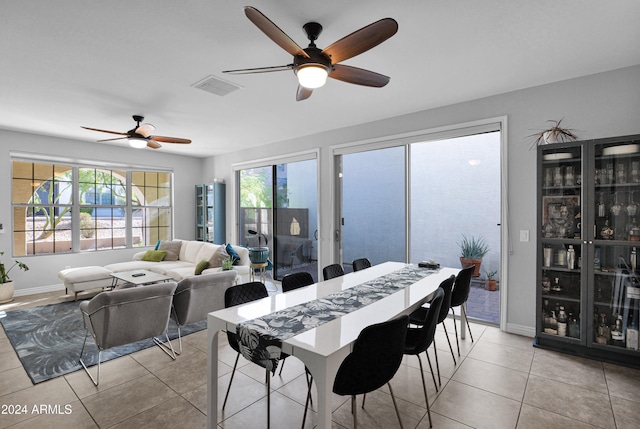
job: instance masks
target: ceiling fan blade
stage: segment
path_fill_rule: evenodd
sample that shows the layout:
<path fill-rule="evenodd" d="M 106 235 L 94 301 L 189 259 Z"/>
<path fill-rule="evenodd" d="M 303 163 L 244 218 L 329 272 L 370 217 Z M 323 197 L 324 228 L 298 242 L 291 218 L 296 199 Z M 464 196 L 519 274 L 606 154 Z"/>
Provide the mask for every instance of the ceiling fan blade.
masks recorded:
<path fill-rule="evenodd" d="M 87 127 L 81 126 L 81 128 L 89 130 L 114 134 L 121 135 L 129 135 L 126 133 L 113 131 L 100 129 Z"/>
<path fill-rule="evenodd" d="M 155 131 L 155 126 L 151 125 L 153 124 L 146 123 L 138 127 L 135 131 L 135 133 L 139 134 L 145 137 L 145 138 L 151 136 L 154 131 Z"/>
<path fill-rule="evenodd" d="M 304 87 L 300 85 L 298 85 L 298 87 L 296 97 L 296 101 L 302 101 L 308 98 L 312 95 L 313 91 L 314 90 L 310 89 Z"/>
<path fill-rule="evenodd" d="M 162 147 L 160 144 L 150 139 L 147 142 L 147 147 L 154 149 L 158 149 Z"/>
<path fill-rule="evenodd" d="M 327 47 L 322 52 L 330 57 L 332 64 L 335 64 L 360 54 L 380 44 L 395 34 L 398 29 L 398 24 L 393 18 L 384 18 L 360 29 L 346 36 Z"/>
<path fill-rule="evenodd" d="M 278 45 L 293 56 L 299 55 L 309 59 L 308 54 L 287 35 L 275 24 L 259 11 L 252 7 L 248 6 L 244 8 L 245 14 L 249 20 L 253 23 L 272 40 Z"/>
<path fill-rule="evenodd" d="M 390 81 L 390 77 L 378 73 L 363 69 L 340 64 L 333 66 L 333 69 L 328 77 L 349 83 L 372 87 L 383 87 Z"/>
<path fill-rule="evenodd" d="M 109 141 L 124 140 L 128 138 L 126 137 L 121 137 L 117 138 L 107 139 L 97 140 L 97 142 L 105 142 Z"/>
<path fill-rule="evenodd" d="M 222 73 L 237 74 L 245 74 L 262 73 L 282 71 L 291 70 L 293 69 L 293 64 L 289 64 L 287 65 L 277 66 L 265 67 L 242 69 L 222 71 Z"/>
<path fill-rule="evenodd" d="M 170 137 L 162 136 L 152 136 L 148 139 L 158 142 L 170 143 L 187 144 L 191 143 L 191 140 L 187 139 Z"/>

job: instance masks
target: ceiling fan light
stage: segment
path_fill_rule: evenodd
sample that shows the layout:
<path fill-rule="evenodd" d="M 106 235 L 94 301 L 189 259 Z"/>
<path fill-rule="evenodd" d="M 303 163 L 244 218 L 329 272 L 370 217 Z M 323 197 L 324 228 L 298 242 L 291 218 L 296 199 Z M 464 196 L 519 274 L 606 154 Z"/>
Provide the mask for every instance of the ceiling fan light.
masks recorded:
<path fill-rule="evenodd" d="M 151 125 L 153 124 L 146 123 L 136 129 L 136 133 L 143 135 L 144 137 L 148 137 L 152 135 L 152 134 L 155 130 L 155 126 Z"/>
<path fill-rule="evenodd" d="M 328 72 L 327 68 L 321 65 L 313 64 L 308 65 L 304 65 L 299 67 L 296 72 L 299 82 L 301 86 L 309 89 L 313 89 L 322 87 L 326 82 L 328 76 Z"/>
<path fill-rule="evenodd" d="M 144 148 L 147 146 L 147 140 L 142 138 L 132 137 L 128 138 L 128 140 L 131 147 L 139 149 Z"/>

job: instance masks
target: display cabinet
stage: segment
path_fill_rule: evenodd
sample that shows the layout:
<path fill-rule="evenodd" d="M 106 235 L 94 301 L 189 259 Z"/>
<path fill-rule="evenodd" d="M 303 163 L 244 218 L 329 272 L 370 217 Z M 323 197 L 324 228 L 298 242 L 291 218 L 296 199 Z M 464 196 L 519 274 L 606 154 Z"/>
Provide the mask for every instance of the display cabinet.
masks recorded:
<path fill-rule="evenodd" d="M 196 227 L 196 240 L 210 242 L 218 244 L 224 244 L 226 239 L 225 191 L 225 183 L 220 181 L 215 181 L 214 183 L 206 184 L 200 184 L 195 186 L 196 211 L 196 217 L 195 221 Z"/>
<path fill-rule="evenodd" d="M 537 310 L 536 345 L 609 361 L 640 365 L 638 333 L 640 294 L 640 276 L 638 256 L 640 252 L 640 175 L 640 135 L 539 146 L 538 151 L 538 220 L 539 224 L 537 270 Z"/>

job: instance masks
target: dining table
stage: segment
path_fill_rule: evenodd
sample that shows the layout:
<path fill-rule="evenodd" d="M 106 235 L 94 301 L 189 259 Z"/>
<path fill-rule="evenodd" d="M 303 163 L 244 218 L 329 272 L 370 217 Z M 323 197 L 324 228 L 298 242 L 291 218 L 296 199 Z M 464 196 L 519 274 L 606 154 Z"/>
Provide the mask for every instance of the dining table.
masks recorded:
<path fill-rule="evenodd" d="M 400 262 L 385 262 L 371 267 L 285 293 L 278 293 L 256 301 L 208 313 L 208 356 L 207 409 L 208 429 L 216 429 L 218 421 L 218 339 L 220 331 L 236 332 L 246 326 L 254 327 L 268 324 L 294 314 L 303 315 L 307 320 L 299 330 L 284 329 L 280 338 L 277 329 L 267 328 L 271 340 L 276 342 L 283 352 L 302 361 L 313 377 L 317 391 L 317 428 L 326 429 L 331 427 L 331 402 L 333 381 L 341 363 L 350 352 L 353 343 L 364 328 L 413 311 L 427 302 L 443 280 L 458 273 L 460 269 L 443 267 L 434 270 Z M 319 309 L 330 307 L 326 315 L 318 314 Z M 357 302 L 358 305 L 339 305 L 345 302 Z"/>

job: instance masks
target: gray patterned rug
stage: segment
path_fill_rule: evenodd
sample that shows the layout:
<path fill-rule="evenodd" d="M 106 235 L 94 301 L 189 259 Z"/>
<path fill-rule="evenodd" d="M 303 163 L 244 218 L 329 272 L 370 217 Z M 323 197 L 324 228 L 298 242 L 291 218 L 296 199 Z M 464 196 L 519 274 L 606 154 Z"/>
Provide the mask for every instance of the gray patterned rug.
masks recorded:
<path fill-rule="evenodd" d="M 0 314 L 0 321 L 24 368 L 34 384 L 39 383 L 81 369 L 79 358 L 84 338 L 85 331 L 78 301 L 50 305 L 24 310 L 12 311 Z M 153 346 L 154 342 L 150 339 L 106 350 L 102 354 L 102 362 L 126 355 Z M 83 360 L 88 364 L 93 365 L 97 364 L 97 348 L 92 338 L 88 338 Z M 181 332 L 182 336 L 205 329 L 207 325 L 207 320 L 182 327 Z M 170 320 L 169 329 L 169 337 L 173 339 L 177 338 L 177 326 Z"/>

